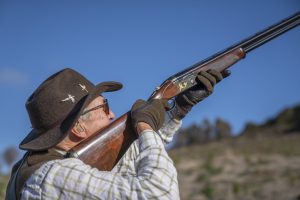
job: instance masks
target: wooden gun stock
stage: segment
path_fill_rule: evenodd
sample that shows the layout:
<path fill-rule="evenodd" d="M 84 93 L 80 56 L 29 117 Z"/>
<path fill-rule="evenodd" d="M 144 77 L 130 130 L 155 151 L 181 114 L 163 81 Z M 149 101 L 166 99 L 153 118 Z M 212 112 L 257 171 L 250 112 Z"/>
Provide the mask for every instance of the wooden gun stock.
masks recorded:
<path fill-rule="evenodd" d="M 216 54 L 172 76 L 165 81 L 154 91 L 150 97 L 150 99 L 171 99 L 184 91 L 196 85 L 195 77 L 202 70 L 214 69 L 221 72 L 234 64 L 244 57 L 247 53 L 256 48 L 300 24 L 300 13 L 298 12 L 292 16 L 283 20 L 268 28 Z M 127 112 L 112 123 L 107 127 L 101 130 L 91 137 L 74 147 L 69 153 L 72 156 L 77 157 L 87 164 L 104 171 L 108 171 L 112 169 L 137 137 L 137 136 L 130 123 L 130 112 Z"/>
<path fill-rule="evenodd" d="M 130 123 L 130 113 L 128 112 L 123 115 L 117 119 L 108 126 L 94 135 L 73 148 L 69 153 L 74 157 L 77 157 L 86 163 L 103 171 L 108 171 L 112 169 L 117 162 L 122 156 L 137 137 Z"/>

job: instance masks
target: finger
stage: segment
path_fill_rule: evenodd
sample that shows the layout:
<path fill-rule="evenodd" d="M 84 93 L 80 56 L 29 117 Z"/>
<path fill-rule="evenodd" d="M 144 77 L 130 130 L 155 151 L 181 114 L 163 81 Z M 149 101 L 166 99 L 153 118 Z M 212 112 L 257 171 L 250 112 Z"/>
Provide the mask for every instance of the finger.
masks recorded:
<path fill-rule="evenodd" d="M 215 77 L 208 72 L 207 71 L 203 71 L 199 73 L 201 75 L 208 79 L 209 82 L 210 80 L 211 85 L 214 86 L 215 85 L 217 81 Z"/>
<path fill-rule="evenodd" d="M 131 110 L 135 110 L 141 107 L 146 104 L 146 101 L 141 99 L 138 99 L 133 105 Z"/>
<path fill-rule="evenodd" d="M 211 69 L 211 70 L 206 71 L 213 76 L 215 77 L 217 83 L 221 81 L 223 78 L 222 74 L 219 72 L 215 70 Z"/>
<path fill-rule="evenodd" d="M 204 72 L 200 72 L 198 76 L 197 77 L 198 82 L 202 83 L 204 87 L 205 87 L 208 92 L 212 92 L 213 90 L 213 86 L 209 79 L 204 76 L 203 73 Z M 207 73 L 206 71 L 205 73 Z"/>
<path fill-rule="evenodd" d="M 208 79 L 212 86 L 214 86 L 215 85 L 217 81 L 215 77 L 208 72 L 202 71 L 204 72 L 200 72 L 201 75 Z"/>
<path fill-rule="evenodd" d="M 225 70 L 221 72 L 223 76 L 223 78 L 225 78 L 231 75 L 231 71 L 229 70 Z"/>

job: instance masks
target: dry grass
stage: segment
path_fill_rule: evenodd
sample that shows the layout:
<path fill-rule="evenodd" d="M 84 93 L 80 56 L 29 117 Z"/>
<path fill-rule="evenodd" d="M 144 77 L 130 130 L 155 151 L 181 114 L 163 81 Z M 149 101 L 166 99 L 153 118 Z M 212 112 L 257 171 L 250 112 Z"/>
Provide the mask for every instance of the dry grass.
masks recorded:
<path fill-rule="evenodd" d="M 0 199 L 5 199 L 6 189 L 6 188 L 8 181 L 9 177 L 8 176 L 0 175 Z"/>
<path fill-rule="evenodd" d="M 289 135 L 269 137 L 262 137 L 254 139 L 239 138 L 220 142 L 214 142 L 203 145 L 197 145 L 176 149 L 169 152 L 175 163 L 178 173 L 179 184 L 182 199 L 219 199 L 229 199 L 233 200 L 237 199 L 250 200 L 254 199 L 275 200 L 293 200 L 300 199 L 300 147 L 299 143 L 300 139 L 300 134 L 289 134 Z"/>

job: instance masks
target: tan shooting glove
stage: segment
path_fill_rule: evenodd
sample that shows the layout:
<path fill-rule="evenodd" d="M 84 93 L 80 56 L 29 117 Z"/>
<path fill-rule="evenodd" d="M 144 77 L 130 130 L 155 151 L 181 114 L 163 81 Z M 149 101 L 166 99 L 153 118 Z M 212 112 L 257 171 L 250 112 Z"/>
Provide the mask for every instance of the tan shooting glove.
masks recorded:
<path fill-rule="evenodd" d="M 186 114 L 191 110 L 193 106 L 207 97 L 211 94 L 212 94 L 215 84 L 219 82 L 224 78 L 230 75 L 230 71 L 226 70 L 221 73 L 215 70 L 210 70 L 206 71 L 202 71 L 197 75 L 196 80 L 198 83 L 197 85 L 178 95 L 175 99 L 175 105 L 174 109 L 170 110 L 174 118 L 180 120 L 185 117 Z"/>

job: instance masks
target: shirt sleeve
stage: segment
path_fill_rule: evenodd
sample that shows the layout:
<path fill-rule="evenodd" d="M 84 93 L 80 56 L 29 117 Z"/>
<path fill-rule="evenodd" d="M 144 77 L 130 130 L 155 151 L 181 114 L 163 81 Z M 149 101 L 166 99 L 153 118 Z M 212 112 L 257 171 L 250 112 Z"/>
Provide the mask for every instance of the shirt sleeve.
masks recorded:
<path fill-rule="evenodd" d="M 27 199 L 35 199 L 33 195 L 40 196 L 46 199 L 135 199 L 170 199 L 174 200 L 179 199 L 179 195 L 177 177 L 177 173 L 172 161 L 169 157 L 159 136 L 154 131 L 145 131 L 139 138 L 138 143 L 139 153 L 134 163 L 136 172 L 135 174 L 108 172 L 100 171 L 85 164 L 78 159 L 72 158 L 61 160 L 51 161 L 47 163 L 33 174 L 27 182 L 22 194 L 22 198 Z"/>
<path fill-rule="evenodd" d="M 173 118 L 171 113 L 170 112 L 166 112 L 165 116 L 165 120 L 163 125 L 158 131 L 158 133 L 164 143 L 165 144 L 166 144 L 170 143 L 173 139 L 174 136 L 178 130 L 181 126 L 182 125 L 182 121 Z"/>

